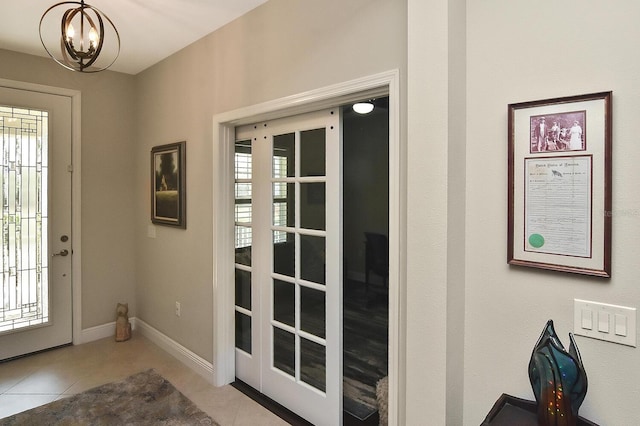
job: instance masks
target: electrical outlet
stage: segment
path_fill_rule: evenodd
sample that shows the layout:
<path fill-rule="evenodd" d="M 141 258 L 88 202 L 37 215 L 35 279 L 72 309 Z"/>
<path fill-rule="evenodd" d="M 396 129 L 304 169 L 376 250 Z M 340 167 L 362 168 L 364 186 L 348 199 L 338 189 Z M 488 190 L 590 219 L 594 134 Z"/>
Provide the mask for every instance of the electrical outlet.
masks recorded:
<path fill-rule="evenodd" d="M 175 315 L 178 317 L 182 316 L 181 315 L 181 306 L 180 302 L 175 301 Z"/>

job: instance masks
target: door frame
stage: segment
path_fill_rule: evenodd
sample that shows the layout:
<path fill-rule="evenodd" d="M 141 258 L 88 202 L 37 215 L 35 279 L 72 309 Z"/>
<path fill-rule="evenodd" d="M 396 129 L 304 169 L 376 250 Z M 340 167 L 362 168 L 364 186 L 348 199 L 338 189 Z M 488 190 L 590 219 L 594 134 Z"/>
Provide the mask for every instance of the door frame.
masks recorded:
<path fill-rule="evenodd" d="M 0 86 L 9 88 L 54 95 L 70 97 L 71 101 L 71 146 L 72 150 L 71 157 L 72 165 L 71 204 L 72 259 L 71 257 L 72 269 L 72 341 L 74 345 L 83 343 L 82 339 L 81 272 L 81 92 L 76 90 L 43 85 L 0 78 Z"/>
<path fill-rule="evenodd" d="M 389 425 L 396 425 L 400 416 L 400 394 L 404 388 L 404 376 L 406 352 L 405 338 L 406 322 L 404 316 L 405 268 L 401 267 L 406 251 L 405 221 L 406 215 L 406 181 L 404 177 L 402 164 L 406 163 L 406 144 L 400 133 L 400 89 L 399 70 L 396 69 L 318 89 L 218 114 L 213 117 L 213 183 L 213 259 L 213 383 L 219 387 L 233 382 L 235 378 L 234 289 L 234 259 L 233 255 L 234 235 L 233 157 L 236 126 L 275 119 L 338 106 L 364 98 L 389 95 L 389 319 L 389 361 L 388 365 L 389 385 Z"/>

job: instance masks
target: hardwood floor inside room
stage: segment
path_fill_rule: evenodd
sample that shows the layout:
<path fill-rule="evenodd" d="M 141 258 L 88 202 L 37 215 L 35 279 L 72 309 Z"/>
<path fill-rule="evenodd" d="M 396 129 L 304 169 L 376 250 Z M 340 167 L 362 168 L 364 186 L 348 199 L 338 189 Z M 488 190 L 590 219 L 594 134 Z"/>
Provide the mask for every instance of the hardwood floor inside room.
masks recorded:
<path fill-rule="evenodd" d="M 366 420 L 371 416 L 377 417 L 376 383 L 388 374 L 388 291 L 382 286 L 377 286 L 366 291 L 364 283 L 352 280 L 346 280 L 344 284 L 343 297 L 344 302 L 343 323 L 344 328 L 343 343 L 343 369 L 344 411 L 351 414 L 357 419 Z"/>

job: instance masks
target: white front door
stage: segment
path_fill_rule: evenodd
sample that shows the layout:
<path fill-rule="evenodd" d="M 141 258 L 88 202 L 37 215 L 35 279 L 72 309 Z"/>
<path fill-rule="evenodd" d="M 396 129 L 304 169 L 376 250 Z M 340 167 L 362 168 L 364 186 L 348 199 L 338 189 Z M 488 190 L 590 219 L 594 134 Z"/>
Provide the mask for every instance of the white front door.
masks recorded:
<path fill-rule="evenodd" d="M 72 102 L 70 97 L 5 87 L 0 87 L 0 206 L 2 210 L 0 240 L 2 264 L 2 278 L 0 290 L 0 360 L 70 343 L 72 342 L 72 280 L 71 273 L 72 251 L 71 218 L 71 172 Z"/>
<path fill-rule="evenodd" d="M 269 397 L 316 425 L 339 425 L 342 421 L 342 210 L 340 111 L 336 109 L 328 110 L 236 128 L 235 170 L 236 332 L 236 376 Z"/>

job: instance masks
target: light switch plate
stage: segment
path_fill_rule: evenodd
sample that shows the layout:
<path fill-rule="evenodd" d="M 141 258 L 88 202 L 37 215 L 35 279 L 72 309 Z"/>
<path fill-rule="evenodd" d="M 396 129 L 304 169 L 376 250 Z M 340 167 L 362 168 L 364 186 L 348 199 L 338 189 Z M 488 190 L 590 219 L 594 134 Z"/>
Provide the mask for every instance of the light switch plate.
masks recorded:
<path fill-rule="evenodd" d="M 636 308 L 627 307 L 577 299 L 574 299 L 574 334 L 629 346 L 636 347 Z M 592 321 L 584 321 L 587 317 Z"/>

